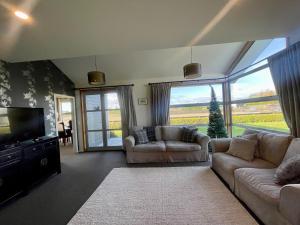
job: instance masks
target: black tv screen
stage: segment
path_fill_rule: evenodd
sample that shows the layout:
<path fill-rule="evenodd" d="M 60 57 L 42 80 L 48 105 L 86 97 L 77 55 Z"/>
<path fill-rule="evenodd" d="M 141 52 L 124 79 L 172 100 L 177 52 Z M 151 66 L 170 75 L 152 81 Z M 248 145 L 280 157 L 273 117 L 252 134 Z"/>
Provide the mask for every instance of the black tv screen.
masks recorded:
<path fill-rule="evenodd" d="M 24 141 L 40 137 L 45 136 L 44 113 L 42 108 L 24 108 L 12 107 L 4 108 L 0 107 L 0 145 L 6 144 L 10 144 Z"/>

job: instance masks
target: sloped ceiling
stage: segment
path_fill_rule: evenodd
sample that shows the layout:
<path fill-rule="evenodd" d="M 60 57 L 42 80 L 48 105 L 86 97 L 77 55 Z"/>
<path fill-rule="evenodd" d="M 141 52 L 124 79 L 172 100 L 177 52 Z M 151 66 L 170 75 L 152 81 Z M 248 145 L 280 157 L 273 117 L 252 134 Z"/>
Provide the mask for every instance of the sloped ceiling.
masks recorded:
<path fill-rule="evenodd" d="M 186 47 L 180 48 L 140 51 L 122 54 L 98 55 L 97 60 L 98 68 L 106 73 L 107 84 L 116 83 L 125 83 L 131 80 L 141 79 L 145 79 L 174 80 L 174 79 L 183 80 L 183 66 L 188 63 L 190 63 L 190 48 Z M 221 44 L 202 46 L 197 46 L 193 47 L 193 61 L 202 63 L 203 73 L 202 79 L 205 79 L 219 77 L 223 75 L 240 51 L 244 44 L 243 42 L 237 42 L 235 43 Z M 51 60 L 66 74 L 67 74 L 77 87 L 87 87 L 87 72 L 95 69 L 94 64 L 94 56 L 82 57 Z"/>
<path fill-rule="evenodd" d="M 279 36 L 284 36 L 289 32 L 299 26 L 300 16 L 299 10 L 300 6 L 300 0 L 168 0 L 60 0 L 1 0 L 0 9 L 0 58 L 12 62 L 34 60 L 79 57 L 93 55 L 114 54 L 135 51 L 184 47 L 190 44 L 201 45 L 237 42 L 250 40 L 267 39 Z M 15 7 L 31 11 L 32 19 L 30 23 L 22 23 L 14 17 L 12 11 Z"/>

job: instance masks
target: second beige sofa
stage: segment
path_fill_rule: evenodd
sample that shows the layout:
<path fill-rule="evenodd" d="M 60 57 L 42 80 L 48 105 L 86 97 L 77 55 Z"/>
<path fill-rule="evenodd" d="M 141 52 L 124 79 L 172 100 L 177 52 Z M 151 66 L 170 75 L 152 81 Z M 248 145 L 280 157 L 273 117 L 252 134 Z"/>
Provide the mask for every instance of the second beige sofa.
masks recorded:
<path fill-rule="evenodd" d="M 258 217 L 261 221 L 267 225 L 300 225 L 300 184 L 293 184 L 281 186 L 275 183 L 273 179 L 276 169 L 282 161 L 286 160 L 296 154 L 300 154 L 300 139 L 287 135 L 282 135 L 264 132 L 257 132 L 258 142 L 258 150 L 255 154 L 255 159 L 250 162 L 230 155 L 226 153 L 230 145 L 231 139 L 218 139 L 211 142 L 213 151 L 212 162 L 212 167 L 215 172 L 220 175 L 237 197 L 245 203 Z M 256 131 L 248 131 L 245 133 L 253 133 Z"/>
<path fill-rule="evenodd" d="M 182 162 L 203 161 L 207 161 L 209 157 L 208 150 L 209 136 L 199 133 L 198 132 L 194 143 L 181 142 L 182 127 L 176 126 L 156 126 L 155 131 L 156 141 L 143 144 L 136 145 L 135 140 L 133 136 L 128 136 L 125 140 L 125 146 L 127 162 L 130 163 L 138 163 L 161 162 Z"/>

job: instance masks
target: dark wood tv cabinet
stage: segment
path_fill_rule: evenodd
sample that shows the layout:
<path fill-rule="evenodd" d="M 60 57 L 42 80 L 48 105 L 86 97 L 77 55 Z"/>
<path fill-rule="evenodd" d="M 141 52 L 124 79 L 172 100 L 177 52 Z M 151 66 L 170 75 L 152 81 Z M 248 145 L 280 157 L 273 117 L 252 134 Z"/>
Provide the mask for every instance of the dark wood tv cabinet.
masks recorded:
<path fill-rule="evenodd" d="M 59 145 L 58 138 L 56 137 L 44 137 L 36 141 L 26 141 L 19 144 L 2 147 L 0 150 L 0 205 L 2 205 L 9 200 L 21 194 L 27 194 L 32 186 L 55 173 L 61 173 Z"/>

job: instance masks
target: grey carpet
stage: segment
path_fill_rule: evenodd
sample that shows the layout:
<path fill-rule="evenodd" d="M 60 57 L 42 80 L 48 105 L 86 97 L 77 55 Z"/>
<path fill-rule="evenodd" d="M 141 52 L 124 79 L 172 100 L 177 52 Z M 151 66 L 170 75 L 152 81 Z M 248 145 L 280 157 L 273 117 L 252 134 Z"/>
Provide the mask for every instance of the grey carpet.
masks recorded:
<path fill-rule="evenodd" d="M 114 168 L 125 167 L 129 167 L 126 163 L 125 155 L 122 151 L 99 152 L 74 154 L 69 146 L 61 149 L 62 173 L 59 175 L 51 177 L 41 184 L 37 186 L 26 196 L 15 200 L 0 209 L 0 224 L 7 225 L 62 225 L 66 224 L 100 184 L 108 173 Z M 210 164 L 208 163 L 159 163 L 157 164 L 150 164 L 128 165 L 131 167 L 136 167 L 189 166 L 205 166 Z"/>

